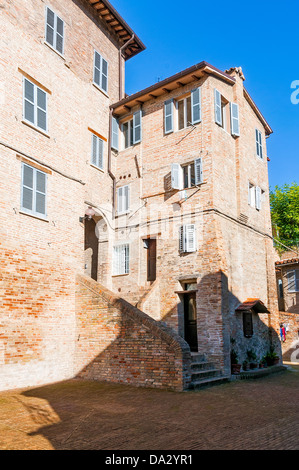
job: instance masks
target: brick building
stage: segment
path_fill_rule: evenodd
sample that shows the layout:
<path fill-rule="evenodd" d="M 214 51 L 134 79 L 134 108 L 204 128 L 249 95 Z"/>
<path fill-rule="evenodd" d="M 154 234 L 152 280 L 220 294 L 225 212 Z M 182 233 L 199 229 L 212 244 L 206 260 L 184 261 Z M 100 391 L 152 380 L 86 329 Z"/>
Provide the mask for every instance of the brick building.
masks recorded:
<path fill-rule="evenodd" d="M 146 47 L 107 0 L 48 0 L 12 0 L 1 7 L 0 108 L 0 241 L 1 271 L 0 294 L 0 389 L 29 386 L 80 376 L 143 386 L 167 387 L 181 390 L 201 380 L 219 380 L 230 375 L 231 337 L 242 361 L 248 349 L 254 349 L 260 357 L 267 352 L 272 342 L 279 348 L 277 337 L 279 326 L 270 217 L 266 138 L 273 132 L 243 86 L 244 78 L 241 68 L 233 68 L 223 72 L 203 62 L 131 96 L 124 97 L 125 62 Z"/>
<path fill-rule="evenodd" d="M 281 336 L 282 344 L 282 350 L 284 361 L 298 362 L 299 358 L 298 352 L 299 342 L 299 261 L 298 252 L 294 251 L 292 252 L 288 251 L 281 254 L 275 265 L 276 269 L 277 287 L 278 300 L 280 323 L 285 329 L 285 335 Z"/>

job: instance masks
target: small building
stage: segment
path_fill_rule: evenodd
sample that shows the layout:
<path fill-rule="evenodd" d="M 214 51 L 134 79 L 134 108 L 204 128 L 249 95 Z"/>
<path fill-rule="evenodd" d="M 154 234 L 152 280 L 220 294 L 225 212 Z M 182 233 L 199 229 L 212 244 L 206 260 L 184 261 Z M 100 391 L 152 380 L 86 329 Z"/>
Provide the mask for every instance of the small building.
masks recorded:
<path fill-rule="evenodd" d="M 286 361 L 295 362 L 299 362 L 299 258 L 298 253 L 294 252 L 283 253 L 280 260 L 275 262 L 276 271 L 278 300 L 280 315 L 280 324 L 285 328 L 285 336 L 281 335 L 283 358 Z"/>

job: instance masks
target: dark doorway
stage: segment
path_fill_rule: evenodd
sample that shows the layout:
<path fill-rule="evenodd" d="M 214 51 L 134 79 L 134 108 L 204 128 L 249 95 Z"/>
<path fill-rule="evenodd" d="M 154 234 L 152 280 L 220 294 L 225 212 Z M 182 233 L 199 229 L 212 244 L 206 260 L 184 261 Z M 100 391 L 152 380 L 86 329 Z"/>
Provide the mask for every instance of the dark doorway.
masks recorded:
<path fill-rule="evenodd" d="M 156 239 L 148 239 L 147 242 L 148 249 L 147 252 L 147 281 L 151 281 L 152 282 L 156 280 L 156 263 L 157 247 L 157 243 Z"/>
<path fill-rule="evenodd" d="M 96 235 L 96 224 L 94 220 L 86 218 L 85 221 L 85 273 L 89 276 L 94 280 L 97 281 L 98 277 L 98 239 Z"/>
<path fill-rule="evenodd" d="M 184 320 L 185 340 L 189 345 L 192 352 L 198 352 L 198 344 L 197 325 L 197 321 L 196 298 L 196 293 L 192 292 L 184 295 Z"/>

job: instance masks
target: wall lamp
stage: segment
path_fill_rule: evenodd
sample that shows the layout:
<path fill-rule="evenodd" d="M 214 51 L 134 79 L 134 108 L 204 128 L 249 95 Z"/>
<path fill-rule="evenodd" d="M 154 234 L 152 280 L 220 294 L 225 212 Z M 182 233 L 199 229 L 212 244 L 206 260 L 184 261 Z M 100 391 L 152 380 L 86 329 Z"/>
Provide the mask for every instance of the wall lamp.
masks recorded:
<path fill-rule="evenodd" d="M 85 213 L 85 215 L 84 217 L 80 217 L 79 219 L 80 223 L 84 223 L 85 220 L 91 220 L 96 213 L 95 212 L 93 208 L 92 207 L 88 207 Z"/>

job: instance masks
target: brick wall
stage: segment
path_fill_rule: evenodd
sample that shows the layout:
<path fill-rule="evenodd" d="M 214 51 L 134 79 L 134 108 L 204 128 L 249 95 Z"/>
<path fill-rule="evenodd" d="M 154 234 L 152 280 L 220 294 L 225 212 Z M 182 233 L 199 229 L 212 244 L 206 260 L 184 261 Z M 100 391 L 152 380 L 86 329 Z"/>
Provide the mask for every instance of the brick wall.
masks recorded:
<path fill-rule="evenodd" d="M 94 380 L 106 381 L 131 385 L 173 389 L 180 391 L 187 387 L 190 381 L 189 368 L 191 360 L 190 349 L 181 337 L 168 328 L 158 323 L 139 310 L 113 294 L 105 288 L 86 277 L 77 276 L 76 303 L 76 344 L 75 369 L 79 377 Z"/>

